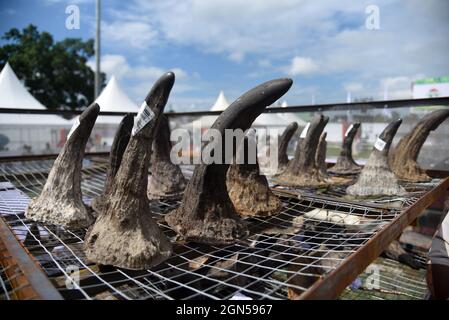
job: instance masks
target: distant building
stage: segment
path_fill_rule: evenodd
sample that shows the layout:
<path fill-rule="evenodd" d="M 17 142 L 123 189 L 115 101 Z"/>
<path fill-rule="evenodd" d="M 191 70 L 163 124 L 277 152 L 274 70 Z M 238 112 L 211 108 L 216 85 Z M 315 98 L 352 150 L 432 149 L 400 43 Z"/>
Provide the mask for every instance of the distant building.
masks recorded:
<path fill-rule="evenodd" d="M 412 91 L 414 99 L 424 98 L 445 97 L 449 97 L 449 75 L 444 77 L 425 78 L 423 79 L 417 80 L 412 83 Z"/>

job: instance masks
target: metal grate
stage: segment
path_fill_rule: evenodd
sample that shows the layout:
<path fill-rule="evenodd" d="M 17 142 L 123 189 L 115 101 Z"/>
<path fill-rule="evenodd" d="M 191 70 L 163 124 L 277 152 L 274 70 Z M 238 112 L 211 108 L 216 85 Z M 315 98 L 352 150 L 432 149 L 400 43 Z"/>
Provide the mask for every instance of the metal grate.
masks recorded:
<path fill-rule="evenodd" d="M 439 179 L 433 179 L 432 181 L 423 183 L 417 183 L 401 182 L 401 184 L 407 192 L 406 196 L 384 196 L 372 198 L 367 198 L 363 199 L 359 198 L 356 199 L 347 195 L 346 190 L 348 187 L 356 182 L 356 176 L 351 176 L 343 178 L 335 175 L 330 174 L 327 179 L 328 179 L 329 185 L 325 187 L 319 187 L 315 188 L 305 187 L 296 188 L 285 186 L 278 184 L 275 177 L 272 178 L 270 186 L 277 189 L 285 191 L 297 196 L 336 200 L 349 203 L 356 203 L 364 206 L 389 210 L 391 209 L 402 210 L 406 209 L 415 204 L 424 193 L 437 186 L 442 181 Z"/>
<path fill-rule="evenodd" d="M 428 294 L 426 279 L 426 270 L 423 268 L 416 270 L 409 267 L 394 260 L 381 257 L 377 259 L 344 291 L 340 297 L 341 300 L 409 300 L 422 300 L 426 298 Z M 416 260 L 426 260 L 422 257 L 416 256 Z"/>
<path fill-rule="evenodd" d="M 23 299 L 31 299 L 36 298 L 34 294 L 31 290 L 30 284 L 26 280 L 25 276 L 19 267 L 17 263 L 9 253 L 7 249 L 4 244 L 0 242 L 0 255 L 1 259 L 0 266 L 0 300 Z M 29 294 L 26 293 L 30 290 Z"/>
<path fill-rule="evenodd" d="M 314 281 L 336 269 L 352 254 L 362 247 L 377 233 L 402 212 L 395 209 L 378 208 L 329 198 L 314 198 L 311 194 L 300 197 L 281 191 L 276 191 L 284 206 L 282 212 L 269 218 L 246 218 L 251 234 L 247 240 L 225 246 L 213 246 L 183 242 L 165 223 L 162 218 L 165 213 L 179 205 L 179 201 L 162 201 L 150 203 L 151 209 L 160 226 L 173 243 L 174 253 L 168 260 L 151 270 L 133 271 L 108 267 L 100 267 L 88 261 L 83 252 L 84 229 L 70 230 L 55 226 L 36 223 L 25 218 L 24 213 L 30 198 L 38 195 L 45 182 L 53 160 L 32 160 L 26 161 L 0 163 L 0 216 L 21 243 L 40 265 L 42 269 L 63 297 L 69 299 L 243 299 L 283 299 L 296 297 L 310 287 Z M 100 194 L 102 190 L 108 161 L 100 157 L 86 157 L 82 172 L 82 189 L 85 202 L 89 204 L 92 198 Z M 362 218 L 360 223 L 356 228 L 345 226 L 338 222 L 325 222 L 303 214 L 317 208 L 334 210 Z M 185 168 L 186 176 L 191 175 L 191 168 Z M 417 193 L 408 199 L 415 201 Z M 70 281 L 79 275 L 79 281 Z"/>

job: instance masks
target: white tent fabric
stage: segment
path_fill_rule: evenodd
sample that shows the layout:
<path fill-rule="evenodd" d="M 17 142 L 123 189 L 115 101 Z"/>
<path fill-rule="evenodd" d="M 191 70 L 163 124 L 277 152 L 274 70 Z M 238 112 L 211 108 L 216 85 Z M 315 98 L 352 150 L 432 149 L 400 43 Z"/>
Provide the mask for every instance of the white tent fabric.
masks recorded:
<path fill-rule="evenodd" d="M 224 92 L 225 91 L 221 90 L 214 104 L 211 109 L 211 111 L 222 111 L 224 110 L 230 105 L 227 99 L 224 94 Z"/>
<path fill-rule="evenodd" d="M 291 113 L 275 113 L 271 114 L 267 113 L 262 113 L 254 122 L 252 126 L 255 127 L 271 127 L 282 128 L 286 127 L 289 123 L 293 121 L 297 121 L 301 126 L 301 120 L 297 118 L 295 114 Z M 285 109 L 288 105 L 285 99 L 280 106 Z"/>
<path fill-rule="evenodd" d="M 262 113 L 262 114 L 258 116 L 254 122 L 253 121 L 252 127 L 284 127 L 289 124 L 288 123 L 286 119 L 285 119 L 277 113 L 270 114 L 266 113 Z"/>
<path fill-rule="evenodd" d="M 45 110 L 45 107 L 30 94 L 22 83 L 18 78 L 7 61 L 0 74 L 0 108 L 10 108 L 19 109 L 30 109 Z M 56 115 L 43 115 L 21 114 L 2 114 L 0 118 L 0 125 L 41 125 L 70 126 L 70 122 L 61 117 Z"/>
<path fill-rule="evenodd" d="M 131 100 L 121 88 L 118 82 L 114 76 L 112 76 L 108 83 L 101 93 L 95 101 L 100 107 L 100 111 L 117 112 L 138 112 L 139 108 L 137 104 Z M 122 120 L 123 116 L 101 116 L 97 119 L 96 123 L 100 124 L 109 123 L 114 124 L 118 124 Z"/>
<path fill-rule="evenodd" d="M 17 77 L 7 61 L 0 74 L 0 108 L 8 108 L 31 109 L 45 109 L 45 107 L 31 95 Z"/>
<path fill-rule="evenodd" d="M 286 113 L 288 112 L 285 112 L 277 114 L 286 121 L 286 125 L 294 121 L 296 121 L 300 127 L 306 124 L 306 122 L 300 118 L 298 117 L 296 113 L 290 113 L 292 112 Z M 280 108 L 287 108 L 288 106 L 287 102 L 284 100 L 281 104 Z"/>
<path fill-rule="evenodd" d="M 57 115 L 24 114 L 22 109 L 28 109 L 45 110 L 45 107 L 32 96 L 27 90 L 23 84 L 17 77 L 10 65 L 6 63 L 0 74 L 0 108 L 6 108 L 17 109 L 18 114 L 0 114 L 0 133 L 8 138 L 8 143 L 5 150 L 2 150 L 2 154 L 15 155 L 30 154 L 53 153 L 58 151 L 64 138 L 66 130 L 70 128 L 71 125 L 69 121 Z"/>
<path fill-rule="evenodd" d="M 194 127 L 209 128 L 213 125 L 218 116 L 208 115 L 206 116 L 202 116 L 198 119 L 194 121 L 183 126 L 183 127 L 191 128 L 193 124 Z M 230 105 L 227 99 L 224 94 L 223 90 L 221 90 L 215 102 L 211 108 L 210 111 L 222 111 L 224 110 Z"/>
<path fill-rule="evenodd" d="M 114 76 L 112 76 L 107 85 L 103 90 L 96 100 L 96 102 L 100 107 L 101 111 L 118 112 L 138 112 L 138 105 L 129 98 L 126 94 L 121 88 L 118 82 Z"/>

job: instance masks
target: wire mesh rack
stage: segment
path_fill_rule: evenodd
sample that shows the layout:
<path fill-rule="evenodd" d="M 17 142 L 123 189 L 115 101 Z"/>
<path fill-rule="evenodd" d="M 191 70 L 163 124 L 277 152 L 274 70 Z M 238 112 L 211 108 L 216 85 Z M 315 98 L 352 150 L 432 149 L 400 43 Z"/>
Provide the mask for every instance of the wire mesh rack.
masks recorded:
<path fill-rule="evenodd" d="M 21 299 L 32 299 L 37 297 L 33 291 L 32 293 L 31 287 L 25 276 L 19 267 L 17 263 L 9 253 L 6 247 L 3 243 L 0 243 L 0 254 L 1 258 L 0 267 L 0 300 Z"/>
<path fill-rule="evenodd" d="M 426 271 L 424 268 L 414 269 L 397 261 L 382 257 L 379 257 L 342 293 L 339 299 L 345 300 L 424 300 L 428 295 L 428 290 L 426 282 Z M 424 257 L 416 256 L 415 259 L 420 260 L 425 260 Z"/>
<path fill-rule="evenodd" d="M 173 255 L 163 263 L 149 270 L 134 271 L 97 265 L 87 260 L 82 247 L 86 229 L 71 230 L 52 225 L 37 223 L 26 218 L 24 212 L 31 197 L 38 196 L 45 182 L 53 162 L 53 159 L 0 162 L 0 217 L 24 249 L 30 255 L 63 298 L 68 299 L 273 299 L 298 298 L 320 280 L 332 273 L 401 214 L 402 210 L 381 208 L 324 197 L 314 197 L 310 194 L 299 197 L 294 194 L 280 190 L 275 191 L 282 201 L 283 209 L 279 214 L 266 218 L 245 218 L 251 235 L 243 241 L 224 246 L 214 246 L 182 241 L 165 223 L 162 216 L 180 204 L 179 200 L 150 202 L 150 209 L 161 228 L 173 243 Z M 82 172 L 82 189 L 84 201 L 89 204 L 91 200 L 102 192 L 107 166 L 106 157 L 85 157 Z M 3 297 L 10 298 L 11 288 L 8 284 L 15 275 L 2 272 Z M 191 174 L 193 168 L 187 167 L 183 169 L 187 177 Z M 410 198 L 414 201 L 419 198 L 416 193 Z M 338 214 L 330 218 L 329 212 Z"/>
<path fill-rule="evenodd" d="M 300 195 L 306 197 L 337 200 L 350 203 L 356 203 L 360 205 L 382 209 L 392 209 L 403 210 L 411 206 L 418 201 L 421 196 L 430 189 L 438 185 L 442 181 L 439 179 L 434 179 L 428 182 L 420 183 L 413 183 L 401 181 L 399 182 L 406 191 L 407 192 L 406 196 L 383 196 L 371 198 L 356 198 L 346 195 L 346 189 L 357 181 L 356 176 L 345 176 L 345 177 L 329 174 L 326 179 L 328 183 L 328 186 L 318 187 L 292 187 L 279 184 L 275 177 L 270 178 L 270 187 L 285 191 L 296 195 Z"/>

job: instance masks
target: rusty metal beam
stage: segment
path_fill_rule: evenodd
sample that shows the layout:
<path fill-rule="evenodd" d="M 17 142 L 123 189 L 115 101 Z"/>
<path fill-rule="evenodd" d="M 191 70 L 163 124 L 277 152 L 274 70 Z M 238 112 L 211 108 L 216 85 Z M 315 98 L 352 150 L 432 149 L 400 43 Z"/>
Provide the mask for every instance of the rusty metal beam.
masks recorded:
<path fill-rule="evenodd" d="M 341 265 L 324 277 L 319 280 L 299 297 L 299 299 L 317 300 L 332 299 L 336 299 L 343 291 L 358 275 L 364 271 L 367 266 L 379 256 L 388 245 L 392 241 L 399 237 L 403 229 L 413 222 L 422 211 L 433 203 L 446 192 L 449 187 L 449 178 L 445 178 L 440 184 L 429 191 L 414 204 L 399 215 L 358 250 L 349 256 Z"/>
<path fill-rule="evenodd" d="M 39 155 L 30 155 L 10 156 L 6 156 L 0 157 L 0 163 L 2 162 L 19 161 L 42 160 L 55 159 L 60 154 L 41 154 Z M 106 157 L 109 155 L 109 152 L 85 152 L 85 157 L 89 156 L 93 156 Z"/>
<path fill-rule="evenodd" d="M 32 299 L 55 300 L 62 300 L 62 297 L 44 273 L 23 247 L 20 244 L 4 221 L 0 218 L 0 245 L 6 248 L 0 252 L 0 264 L 6 268 L 5 272 L 7 277 L 14 279 L 10 281 L 12 286 L 17 289 L 15 296 L 19 299 Z"/>

